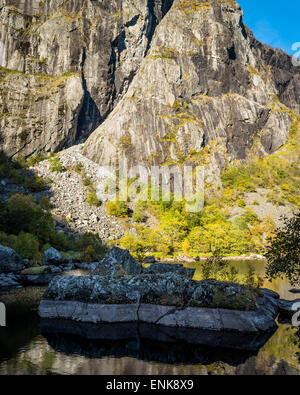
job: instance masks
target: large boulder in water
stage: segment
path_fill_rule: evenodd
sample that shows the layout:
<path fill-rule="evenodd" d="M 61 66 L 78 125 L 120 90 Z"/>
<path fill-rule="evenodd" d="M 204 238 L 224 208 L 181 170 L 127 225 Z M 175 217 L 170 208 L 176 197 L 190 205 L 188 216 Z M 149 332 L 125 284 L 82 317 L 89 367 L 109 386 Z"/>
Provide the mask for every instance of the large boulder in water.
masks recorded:
<path fill-rule="evenodd" d="M 163 274 L 143 274 L 132 276 L 91 276 L 79 277 L 73 276 L 57 277 L 52 280 L 39 307 L 40 318 L 55 319 L 68 319 L 78 322 L 103 323 L 144 322 L 171 327 L 179 327 L 221 331 L 228 330 L 243 333 L 273 332 L 277 327 L 275 320 L 278 313 L 278 301 L 270 296 L 266 297 L 263 291 L 237 284 L 212 281 L 194 281 L 173 273 Z"/>
<path fill-rule="evenodd" d="M 195 273 L 196 269 L 192 268 L 187 268 L 183 266 L 185 265 L 179 264 L 158 263 L 155 263 L 145 269 L 144 273 L 147 274 L 153 274 L 158 273 L 162 274 L 167 273 L 175 273 L 189 279 L 192 279 Z"/>
<path fill-rule="evenodd" d="M 0 245 L 0 273 L 11 273 L 18 272 L 24 269 L 25 266 L 23 261 L 21 257 L 16 253 L 16 251 L 8 247 L 3 247 L 5 246 Z"/>
<path fill-rule="evenodd" d="M 106 276 L 107 275 L 112 276 L 128 274 L 129 275 L 134 275 L 141 274 L 143 270 L 142 266 L 131 256 L 128 250 L 124 250 L 117 247 L 113 247 L 106 257 L 103 259 L 92 273 L 94 275 Z"/>
<path fill-rule="evenodd" d="M 214 280 L 196 281 L 188 279 L 178 274 L 169 272 L 162 274 L 155 273 L 151 274 L 127 275 L 115 277 L 94 275 L 88 276 L 70 276 L 56 277 L 50 284 L 45 294 L 45 299 L 64 300 L 68 300 L 91 303 L 103 303 L 107 304 L 118 303 L 147 303 L 178 306 L 208 307 L 247 310 L 256 310 L 256 300 L 260 295 L 261 291 L 247 286 L 224 282 L 219 282 Z"/>

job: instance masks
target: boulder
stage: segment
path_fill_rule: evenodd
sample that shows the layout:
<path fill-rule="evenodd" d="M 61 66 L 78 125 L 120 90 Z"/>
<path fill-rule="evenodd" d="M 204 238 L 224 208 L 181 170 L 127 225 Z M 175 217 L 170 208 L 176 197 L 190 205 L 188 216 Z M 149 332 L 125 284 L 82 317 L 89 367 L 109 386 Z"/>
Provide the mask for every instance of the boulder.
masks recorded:
<path fill-rule="evenodd" d="M 33 286 L 40 285 L 48 285 L 53 278 L 57 275 L 61 273 L 63 271 L 59 267 L 51 265 L 43 265 L 45 266 L 34 267 L 28 268 L 22 271 L 17 277 L 19 282 L 24 285 L 28 286 L 33 285 Z"/>
<path fill-rule="evenodd" d="M 23 261 L 21 257 L 12 249 L 11 248 L 0 245 L 0 273 L 13 273 L 18 272 L 24 269 L 25 266 Z"/>
<path fill-rule="evenodd" d="M 292 301 L 281 299 L 280 299 L 278 303 L 279 312 L 282 317 L 290 318 L 294 317 L 293 316 L 299 308 L 295 308 L 295 304 L 299 304 L 300 307 L 300 299 L 297 299 Z"/>
<path fill-rule="evenodd" d="M 265 296 L 268 296 L 272 298 L 277 300 L 278 299 L 280 298 L 280 295 L 276 292 L 272 290 L 264 288 L 261 290 L 264 292 Z"/>
<path fill-rule="evenodd" d="M 18 282 L 19 280 L 21 284 L 25 286 L 37 286 L 48 285 L 55 276 L 57 276 L 57 274 L 49 273 L 50 274 L 30 275 L 19 275 L 18 278 Z"/>
<path fill-rule="evenodd" d="M 158 273 L 162 274 L 167 273 L 175 273 L 189 279 L 192 279 L 195 273 L 196 269 L 192 268 L 187 268 L 180 264 L 157 263 L 152 264 L 152 265 L 145 269 L 144 273 L 147 274 L 151 274 Z"/>
<path fill-rule="evenodd" d="M 104 276 L 108 275 L 112 276 L 128 274 L 129 275 L 136 275 L 142 273 L 143 269 L 141 265 L 131 256 L 128 250 L 123 250 L 117 247 L 113 247 L 106 257 L 99 263 L 95 270 L 91 274 Z"/>
<path fill-rule="evenodd" d="M 50 273 L 55 274 L 59 274 L 63 272 L 64 270 L 65 269 L 61 266 L 49 265 L 48 268 L 50 269 Z"/>
<path fill-rule="evenodd" d="M 45 266 L 31 267 L 26 269 L 21 272 L 20 271 L 20 275 L 33 275 L 52 274 L 58 274 L 62 273 L 63 270 L 59 267 L 52 265 L 43 265 Z"/>
<path fill-rule="evenodd" d="M 30 266 L 30 260 L 28 259 L 24 259 L 23 261 L 25 268 L 29 268 Z"/>
<path fill-rule="evenodd" d="M 237 284 L 212 281 L 193 281 L 175 273 L 156 274 L 143 274 L 132 276 L 127 275 L 116 277 L 95 275 L 82 277 L 71 276 L 57 277 L 52 280 L 40 304 L 39 313 L 41 317 L 50 319 L 61 318 L 80 322 L 103 323 L 132 322 L 144 322 L 171 327 L 182 327 L 221 331 L 229 330 L 241 333 L 264 333 L 274 331 L 277 327 L 275 320 L 278 313 L 278 301 L 272 298 L 271 294 L 265 295 L 263 291 Z"/>
<path fill-rule="evenodd" d="M 12 274 L 0 274 L 0 290 L 4 290 L 12 288 L 22 288 L 22 287 L 18 282 L 16 277 Z"/>
<path fill-rule="evenodd" d="M 99 263 L 100 262 L 92 262 L 88 263 L 77 263 L 73 266 L 77 269 L 90 271 L 93 270 L 94 270 L 98 267 Z"/>
<path fill-rule="evenodd" d="M 43 253 L 43 262 L 48 265 L 58 265 L 62 263 L 63 261 L 63 259 L 59 251 L 52 247 L 51 247 Z"/>
<path fill-rule="evenodd" d="M 47 274 L 51 273 L 51 270 L 49 266 L 39 266 L 37 267 L 32 267 L 25 269 L 19 273 L 21 274 L 19 275 L 36 275 Z"/>
<path fill-rule="evenodd" d="M 135 303 L 139 302 L 148 303 L 177 306 L 182 306 L 186 305 L 200 307 L 211 307 L 246 310 L 256 310 L 256 301 L 259 295 L 264 295 L 261 291 L 242 285 L 224 282 L 218 282 L 214 280 L 196 281 L 188 279 L 176 273 L 167 272 L 163 274 L 154 273 L 142 274 L 133 276 L 125 275 L 116 277 L 95 275 L 85 276 L 68 276 L 58 277 L 53 280 L 49 286 L 45 294 L 45 299 L 66 300 L 94 303 L 104 303 L 108 304 L 117 303 Z"/>

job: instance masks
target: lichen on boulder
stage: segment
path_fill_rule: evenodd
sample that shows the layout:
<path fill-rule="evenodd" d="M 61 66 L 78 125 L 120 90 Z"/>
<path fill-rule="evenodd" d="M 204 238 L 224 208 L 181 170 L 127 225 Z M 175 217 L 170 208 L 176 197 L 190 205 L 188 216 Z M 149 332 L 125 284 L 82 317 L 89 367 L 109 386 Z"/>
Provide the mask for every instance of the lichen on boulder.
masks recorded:
<path fill-rule="evenodd" d="M 68 301 L 74 301 L 99 304 L 132 304 L 141 303 L 184 307 L 188 306 L 195 307 L 222 308 L 245 311 L 253 310 L 257 309 L 256 302 L 261 295 L 259 290 L 246 286 L 230 283 L 224 283 L 211 280 L 207 281 L 198 281 L 190 280 L 176 273 L 152 274 L 127 275 L 116 277 L 95 275 L 82 277 L 72 276 L 57 277 L 52 280 L 44 296 L 45 300 Z"/>

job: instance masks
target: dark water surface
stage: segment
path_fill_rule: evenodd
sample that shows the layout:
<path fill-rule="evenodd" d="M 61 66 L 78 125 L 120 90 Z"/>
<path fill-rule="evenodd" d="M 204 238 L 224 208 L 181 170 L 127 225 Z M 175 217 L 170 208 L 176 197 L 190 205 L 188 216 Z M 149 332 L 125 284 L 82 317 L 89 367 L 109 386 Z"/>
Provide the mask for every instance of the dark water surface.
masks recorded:
<path fill-rule="evenodd" d="M 279 329 L 272 335 L 258 338 L 238 337 L 222 334 L 205 332 L 201 333 L 202 343 L 195 345 L 192 341 L 194 333 L 187 329 L 175 334 L 183 340 L 171 342 L 174 335 L 170 329 L 137 324 L 107 325 L 96 327 L 92 325 L 73 325 L 62 321 L 54 322 L 41 322 L 36 312 L 45 287 L 33 287 L 13 291 L 0 295 L 0 300 L 7 305 L 7 328 L 0 328 L 0 375 L 11 374 L 126 374 L 134 375 L 145 374 L 173 375 L 184 374 L 196 375 L 209 374 L 300 374 L 299 351 L 299 341 L 295 335 L 296 329 L 287 324 L 279 324 Z M 271 284 L 266 282 L 265 286 L 280 293 L 282 298 L 294 299 L 298 296 L 289 292 L 290 286 L 287 281 L 277 280 Z M 232 263 L 243 273 L 248 270 L 249 261 L 240 261 Z M 257 273 L 264 273 L 264 263 L 256 260 L 255 265 Z"/>

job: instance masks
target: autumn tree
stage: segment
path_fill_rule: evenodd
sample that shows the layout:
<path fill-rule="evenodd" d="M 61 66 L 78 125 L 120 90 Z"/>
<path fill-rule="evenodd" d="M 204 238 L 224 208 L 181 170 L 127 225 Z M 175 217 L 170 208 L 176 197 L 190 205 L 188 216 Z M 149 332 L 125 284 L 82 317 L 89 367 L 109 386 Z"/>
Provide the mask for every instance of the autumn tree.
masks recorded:
<path fill-rule="evenodd" d="M 268 240 L 269 242 L 265 256 L 267 260 L 267 269 L 266 273 L 268 278 L 272 280 L 278 277 L 282 278 L 285 276 L 294 285 L 300 282 L 300 210 L 295 216 L 290 219 L 285 219 L 283 227 L 276 230 L 274 236 Z"/>

